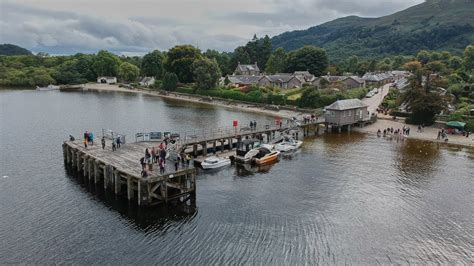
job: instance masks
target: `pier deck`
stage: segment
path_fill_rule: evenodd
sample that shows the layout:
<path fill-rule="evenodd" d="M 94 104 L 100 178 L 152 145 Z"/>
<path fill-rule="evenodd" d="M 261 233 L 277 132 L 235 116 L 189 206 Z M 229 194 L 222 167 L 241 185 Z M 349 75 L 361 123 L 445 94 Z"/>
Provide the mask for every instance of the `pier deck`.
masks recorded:
<path fill-rule="evenodd" d="M 73 169 L 80 172 L 87 178 L 95 183 L 103 182 L 104 189 L 109 189 L 118 194 L 125 194 L 129 200 L 137 199 L 138 205 L 151 205 L 161 201 L 167 201 L 173 199 L 189 196 L 195 192 L 196 186 L 195 181 L 196 171 L 192 165 L 188 166 L 180 164 L 177 172 L 175 171 L 174 162 L 167 161 L 165 173 L 160 175 L 158 165 L 154 163 L 152 171 L 148 171 L 148 177 L 141 177 L 141 170 L 140 160 L 144 155 L 145 149 L 151 147 L 157 143 L 138 142 L 123 145 L 115 151 L 111 150 L 110 141 L 104 150 L 100 144 L 90 145 L 86 149 L 81 141 L 64 141 L 63 148 L 65 162 Z"/>

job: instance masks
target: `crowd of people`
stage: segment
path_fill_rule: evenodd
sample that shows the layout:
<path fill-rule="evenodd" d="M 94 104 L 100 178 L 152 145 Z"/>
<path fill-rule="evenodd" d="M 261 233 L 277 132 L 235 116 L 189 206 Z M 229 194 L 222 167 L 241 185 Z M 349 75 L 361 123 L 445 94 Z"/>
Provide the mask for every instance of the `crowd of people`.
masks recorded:
<path fill-rule="evenodd" d="M 140 162 L 142 169 L 141 175 L 146 178 L 153 169 L 154 164 L 158 165 L 160 174 L 164 174 L 166 169 L 167 158 L 169 155 L 166 149 L 167 144 L 162 142 L 156 147 L 146 148 L 144 156 L 140 160 Z M 174 156 L 173 160 L 175 171 L 178 171 L 180 162 L 184 167 L 189 167 L 191 157 L 187 154 L 183 152 L 183 153 Z"/>
<path fill-rule="evenodd" d="M 377 134 L 379 137 L 383 135 L 383 137 L 386 137 L 388 135 L 399 137 L 403 139 L 405 137 L 410 135 L 410 127 L 405 126 L 404 125 L 402 129 L 395 129 L 392 127 L 381 130 L 382 129 L 378 129 Z"/>
<path fill-rule="evenodd" d="M 86 131 L 85 131 L 83 135 L 83 142 L 84 146 L 86 149 L 94 144 L 94 135 L 92 132 Z M 122 141 L 122 140 L 120 135 L 115 138 L 113 138 L 112 143 L 112 151 L 116 151 L 116 149 L 121 147 Z M 102 149 L 105 149 L 106 145 L 106 141 L 104 135 L 101 139 L 101 145 Z M 74 137 L 70 135 L 70 140 L 74 140 Z"/>

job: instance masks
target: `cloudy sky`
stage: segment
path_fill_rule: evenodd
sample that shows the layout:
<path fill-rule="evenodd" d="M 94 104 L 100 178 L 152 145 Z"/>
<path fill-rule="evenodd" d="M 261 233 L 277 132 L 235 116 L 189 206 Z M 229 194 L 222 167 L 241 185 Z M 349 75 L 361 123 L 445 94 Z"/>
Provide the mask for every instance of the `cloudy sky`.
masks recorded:
<path fill-rule="evenodd" d="M 422 2 L 422 0 L 247 0 L 92 0 L 0 0 L 0 43 L 13 43 L 37 52 L 42 51 L 54 54 L 72 54 L 78 52 L 96 52 L 101 49 L 107 49 L 119 54 L 141 54 L 154 49 L 165 50 L 177 44 L 193 44 L 202 50 L 215 49 L 222 51 L 232 51 L 236 46 L 244 44 L 255 34 L 260 37 L 266 34 L 273 36 L 286 31 L 307 28 L 342 16 L 353 15 L 372 17 L 386 15 Z"/>

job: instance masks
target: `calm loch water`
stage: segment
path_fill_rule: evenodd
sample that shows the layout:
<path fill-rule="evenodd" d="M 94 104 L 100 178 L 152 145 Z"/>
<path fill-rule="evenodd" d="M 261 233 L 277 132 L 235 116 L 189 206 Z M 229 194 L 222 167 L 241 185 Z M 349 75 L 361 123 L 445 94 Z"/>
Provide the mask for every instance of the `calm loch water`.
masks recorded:
<path fill-rule="evenodd" d="M 63 163 L 61 143 L 70 134 L 78 136 L 85 130 L 93 130 L 99 137 L 102 127 L 116 129 L 130 136 L 139 131 L 198 129 L 230 125 L 234 118 L 243 123 L 254 119 L 261 123 L 271 123 L 273 118 L 250 113 L 241 113 L 225 109 L 163 100 L 159 98 L 115 93 L 74 93 L 19 91 L 0 91 L 0 240 L 0 263 L 51 263 L 190 264 L 194 265 L 227 264 L 406 264 L 412 263 L 473 264 L 474 236 L 474 150 L 419 141 L 398 142 L 361 134 L 333 134 L 307 138 L 302 149 L 290 158 L 283 158 L 275 165 L 261 169 L 249 169 L 230 167 L 218 172 L 203 173 L 198 177 L 196 201 L 192 204 L 142 210 L 67 173 Z"/>

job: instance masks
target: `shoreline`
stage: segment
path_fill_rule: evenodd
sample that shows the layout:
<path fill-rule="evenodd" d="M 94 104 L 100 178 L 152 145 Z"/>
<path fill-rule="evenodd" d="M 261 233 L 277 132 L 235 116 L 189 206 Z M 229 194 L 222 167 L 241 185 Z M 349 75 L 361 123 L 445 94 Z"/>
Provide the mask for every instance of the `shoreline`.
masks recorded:
<path fill-rule="evenodd" d="M 162 91 L 153 91 L 145 89 L 131 89 L 120 87 L 117 85 L 93 84 L 90 83 L 81 85 L 84 91 L 92 90 L 97 91 L 124 92 L 129 93 L 138 93 L 146 95 L 160 97 L 166 99 L 190 102 L 195 103 L 221 107 L 229 109 L 263 114 L 284 119 L 289 119 L 293 117 L 298 117 L 311 112 L 304 112 L 296 110 L 294 111 L 285 109 L 275 110 L 266 109 L 253 103 L 245 103 L 232 100 L 227 101 L 215 98 L 211 101 L 203 101 L 202 99 L 208 96 L 190 95 L 172 92 L 165 94 L 159 93 Z"/>
<path fill-rule="evenodd" d="M 417 132 L 417 126 L 403 123 L 402 122 L 390 120 L 391 119 L 378 118 L 377 122 L 373 124 L 360 128 L 354 127 L 354 131 L 362 133 L 371 134 L 376 135 L 378 129 L 382 130 L 388 128 L 401 129 L 405 126 L 410 127 L 410 135 L 404 138 L 407 139 L 413 139 L 432 142 L 441 144 L 463 146 L 463 147 L 474 148 L 474 134 L 467 138 L 461 135 L 448 135 L 448 143 L 443 140 L 437 140 L 437 135 L 440 128 L 434 127 L 433 126 L 425 127 L 422 132 Z"/>
<path fill-rule="evenodd" d="M 129 93 L 137 93 L 151 96 L 160 97 L 166 99 L 202 104 L 226 108 L 232 110 L 257 113 L 285 119 L 289 119 L 293 117 L 299 117 L 310 112 L 293 111 L 285 109 L 281 110 L 271 110 L 263 108 L 257 104 L 232 101 L 227 101 L 219 99 L 214 99 L 211 101 L 202 101 L 207 96 L 192 95 L 188 95 L 172 92 L 165 94 L 160 93 L 160 91 L 153 91 L 145 89 L 130 89 L 117 86 L 119 85 L 97 84 L 90 83 L 81 85 L 83 87 L 82 91 L 86 91 L 90 90 L 97 91 L 122 92 Z M 467 138 L 464 136 L 451 135 L 447 136 L 450 141 L 446 142 L 436 139 L 439 128 L 433 127 L 425 127 L 423 132 L 416 132 L 416 126 L 407 124 L 402 122 L 384 118 L 380 118 L 374 123 L 361 128 L 355 127 L 352 129 L 357 132 L 369 134 L 376 134 L 377 130 L 387 128 L 401 129 L 404 125 L 411 128 L 410 134 L 406 139 L 413 139 L 449 145 L 455 145 L 474 148 L 474 134 Z"/>

